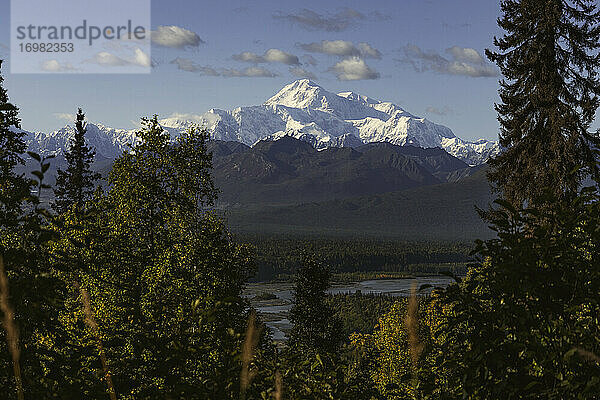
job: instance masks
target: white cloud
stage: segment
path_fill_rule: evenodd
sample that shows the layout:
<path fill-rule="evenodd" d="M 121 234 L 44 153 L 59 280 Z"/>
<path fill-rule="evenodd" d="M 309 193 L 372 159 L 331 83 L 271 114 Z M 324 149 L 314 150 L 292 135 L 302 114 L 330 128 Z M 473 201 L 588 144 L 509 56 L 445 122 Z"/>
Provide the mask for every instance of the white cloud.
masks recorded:
<path fill-rule="evenodd" d="M 278 49 L 270 49 L 265 52 L 264 58 L 269 62 L 277 62 L 289 65 L 299 65 L 299 60 L 297 56 L 290 54 Z"/>
<path fill-rule="evenodd" d="M 486 62 L 479 52 L 474 49 L 456 46 L 446 49 L 446 53 L 450 55 L 449 59 L 435 52 L 427 52 L 414 45 L 408 45 L 403 48 L 404 54 L 404 58 L 400 59 L 399 62 L 411 64 L 417 72 L 424 72 L 431 71 L 443 74 L 468 76 L 469 77 L 493 77 L 498 76 L 498 70 L 492 65 Z"/>
<path fill-rule="evenodd" d="M 77 117 L 73 114 L 67 113 L 53 113 L 54 117 L 60 120 L 74 121 L 76 118 Z"/>
<path fill-rule="evenodd" d="M 175 59 L 170 63 L 177 65 L 178 69 L 189 72 L 198 73 L 202 75 L 209 76 L 220 76 L 220 73 L 215 69 L 209 66 L 202 66 L 197 64 L 189 59 L 179 57 Z"/>
<path fill-rule="evenodd" d="M 43 71 L 50 72 L 61 72 L 72 71 L 76 69 L 71 65 L 72 64 L 66 63 L 62 64 L 58 61 L 54 59 L 43 62 L 41 67 Z"/>
<path fill-rule="evenodd" d="M 233 60 L 234 59 L 238 61 L 249 62 L 258 63 L 265 62 L 264 58 L 263 57 L 251 52 L 243 52 L 241 53 L 233 56 Z"/>
<path fill-rule="evenodd" d="M 97 53 L 94 57 L 86 61 L 88 62 L 108 67 L 126 66 L 130 66 L 151 67 L 153 64 L 149 56 L 145 52 L 138 48 L 136 48 L 132 57 L 121 57 L 106 51 Z"/>
<path fill-rule="evenodd" d="M 144 67 L 152 67 L 152 62 L 150 56 L 137 47 L 135 50 L 134 57 L 131 63 L 134 64 Z"/>
<path fill-rule="evenodd" d="M 358 56 L 364 58 L 373 58 L 380 59 L 382 54 L 368 43 L 359 43 L 356 47 L 353 42 L 342 40 L 335 40 L 331 41 L 327 40 L 322 40 L 324 41 L 304 44 L 298 44 L 303 50 L 315 53 L 319 53 L 343 57 L 347 57 Z"/>
<path fill-rule="evenodd" d="M 201 115 L 189 113 L 183 113 L 173 112 L 168 118 L 178 119 L 187 121 L 191 121 L 200 122 L 204 121 L 204 117 Z"/>
<path fill-rule="evenodd" d="M 107 66 L 124 66 L 129 64 L 129 62 L 111 53 L 107 52 L 99 52 L 89 61 L 98 65 Z"/>
<path fill-rule="evenodd" d="M 196 63 L 192 60 L 179 57 L 170 62 L 176 65 L 178 69 L 188 72 L 197 73 L 204 76 L 238 77 L 274 77 L 278 75 L 262 67 L 258 67 L 256 66 L 243 69 L 227 68 L 221 68 L 217 69 L 209 66 L 203 66 Z"/>
<path fill-rule="evenodd" d="M 335 64 L 331 69 L 337 76 L 338 80 L 344 81 L 359 80 L 378 79 L 381 75 L 369 67 L 361 57 L 352 57 L 343 60 Z"/>
<path fill-rule="evenodd" d="M 288 65 L 299 65 L 300 63 L 298 57 L 294 55 L 288 53 L 281 50 L 272 48 L 266 51 L 263 55 L 259 55 L 251 52 L 243 52 L 232 57 L 238 61 L 254 63 L 282 63 Z"/>
<path fill-rule="evenodd" d="M 160 46 L 166 47 L 183 49 L 187 47 L 199 47 L 199 45 L 205 43 L 195 32 L 176 26 L 158 26 L 157 30 L 151 32 L 152 42 Z"/>
<path fill-rule="evenodd" d="M 369 44 L 367 43 L 359 43 L 358 46 L 357 46 L 362 56 L 366 58 L 371 58 L 380 59 L 381 57 L 381 53 L 376 49 Z"/>
<path fill-rule="evenodd" d="M 307 78 L 312 80 L 316 80 L 317 78 L 315 74 L 301 67 L 290 67 L 290 73 L 299 78 Z"/>
<path fill-rule="evenodd" d="M 482 65 L 486 63 L 485 59 L 474 49 L 470 48 L 463 48 L 458 46 L 454 46 L 446 50 L 447 53 L 451 54 L 456 61 L 469 63 L 478 64 Z"/>

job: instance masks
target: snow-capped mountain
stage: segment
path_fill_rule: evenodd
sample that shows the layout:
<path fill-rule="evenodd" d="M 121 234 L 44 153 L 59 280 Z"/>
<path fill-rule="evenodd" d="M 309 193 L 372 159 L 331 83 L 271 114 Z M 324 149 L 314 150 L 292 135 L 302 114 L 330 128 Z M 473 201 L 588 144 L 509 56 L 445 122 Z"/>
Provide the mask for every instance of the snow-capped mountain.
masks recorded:
<path fill-rule="evenodd" d="M 354 147 L 373 142 L 387 142 L 397 145 L 411 145 L 425 148 L 438 147 L 472 165 L 481 164 L 500 151 L 499 143 L 482 139 L 476 142 L 470 142 L 460 139 L 448 128 L 413 115 L 393 103 L 380 101 L 352 92 L 332 93 L 309 80 L 304 79 L 291 83 L 261 105 L 237 108 L 230 111 L 212 109 L 202 115 L 190 117 L 184 116 L 164 119 L 159 122 L 173 138 L 193 125 L 203 126 L 210 132 L 212 138 L 227 141 L 238 141 L 251 146 L 262 140 L 276 140 L 287 135 L 308 142 L 318 149 L 333 147 Z M 89 124 L 87 138 L 90 144 L 95 147 L 98 154 L 108 158 L 114 158 L 136 140 L 135 131 L 109 128 L 100 124 Z M 69 139 L 73 134 L 74 128 L 69 126 L 49 134 L 37 133 L 28 135 L 30 147 L 32 151 L 60 153 L 67 145 Z"/>
<path fill-rule="evenodd" d="M 132 144 L 136 141 L 135 131 L 126 130 L 107 127 L 101 124 L 87 123 L 86 141 L 95 148 L 96 154 L 109 159 L 116 158 Z M 25 137 L 29 150 L 45 155 L 51 154 L 60 155 L 69 147 L 69 142 L 74 136 L 76 127 L 68 125 L 65 127 L 47 134 L 38 132 L 36 133 L 27 133 Z"/>

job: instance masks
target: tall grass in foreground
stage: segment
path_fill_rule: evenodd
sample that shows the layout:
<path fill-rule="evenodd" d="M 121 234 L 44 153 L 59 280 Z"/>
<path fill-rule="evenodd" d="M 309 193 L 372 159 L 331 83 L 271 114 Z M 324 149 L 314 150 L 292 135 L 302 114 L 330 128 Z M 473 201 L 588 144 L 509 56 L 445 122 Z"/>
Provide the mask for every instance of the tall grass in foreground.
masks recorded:
<path fill-rule="evenodd" d="M 408 300 L 408 304 L 405 322 L 407 333 L 409 346 L 413 368 L 416 369 L 417 367 L 418 360 L 423 350 L 423 345 L 420 340 L 419 335 L 419 314 L 418 316 L 419 307 L 417 295 L 417 285 L 414 281 L 411 288 L 411 294 Z"/>
<path fill-rule="evenodd" d="M 419 358 L 424 348 L 424 346 L 419 337 L 419 304 L 417 294 L 417 284 L 414 280 L 411 289 L 411 294 L 408 300 L 407 311 L 406 310 L 405 324 L 407 332 L 407 337 L 411 359 L 412 369 L 412 382 L 413 388 L 416 388 L 418 381 L 417 374 Z"/>
<path fill-rule="evenodd" d="M 14 312 L 9 302 L 9 291 L 8 278 L 5 271 L 4 262 L 2 255 L 0 255 L 0 308 L 4 314 L 3 323 L 6 334 L 9 351 L 11 354 L 18 398 L 20 400 L 24 399 L 23 389 L 19 359 L 20 359 L 19 340 L 18 330 L 14 321 Z"/>
<path fill-rule="evenodd" d="M 255 355 L 255 352 L 260 339 L 261 327 L 257 327 L 256 317 L 256 313 L 253 309 L 249 316 L 245 339 L 242 348 L 242 354 L 241 359 L 242 363 L 242 367 L 240 375 L 240 399 L 246 399 L 246 392 L 257 372 L 256 370 L 251 370 L 251 363 Z M 275 371 L 275 389 L 272 395 L 275 400 L 283 400 L 283 379 L 280 371 Z"/>
<path fill-rule="evenodd" d="M 283 383 L 281 373 L 277 370 L 275 377 L 275 389 L 274 396 L 275 400 L 282 400 L 283 396 Z"/>
<path fill-rule="evenodd" d="M 254 352 L 258 343 L 260 335 L 260 331 L 256 326 L 256 315 L 253 310 L 250 314 L 245 338 L 242 349 L 242 368 L 240 378 L 240 398 L 244 400 L 246 391 L 257 371 L 250 371 L 250 364 L 254 356 Z"/>
<path fill-rule="evenodd" d="M 108 387 L 111 400 L 116 400 L 116 394 L 108 366 L 107 360 L 100 335 L 98 325 L 94 317 L 89 294 L 84 288 L 80 287 L 81 299 L 85 316 L 85 322 L 92 331 L 96 338 L 97 339 L 99 352 L 105 378 Z"/>

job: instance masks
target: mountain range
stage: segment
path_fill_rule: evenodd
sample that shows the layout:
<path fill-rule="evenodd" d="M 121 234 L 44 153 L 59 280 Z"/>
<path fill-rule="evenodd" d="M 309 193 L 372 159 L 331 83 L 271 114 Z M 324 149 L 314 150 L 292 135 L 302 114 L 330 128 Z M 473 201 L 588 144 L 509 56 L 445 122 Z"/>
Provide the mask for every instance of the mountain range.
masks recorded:
<path fill-rule="evenodd" d="M 229 206 L 240 204 L 289 204 L 322 201 L 385 193 L 418 187 L 458 181 L 476 172 L 479 168 L 470 166 L 439 148 L 424 149 L 412 146 L 399 146 L 388 143 L 372 143 L 352 148 L 329 148 L 319 151 L 308 143 L 285 135 L 277 141 L 262 141 L 251 147 L 235 142 L 212 141 L 208 147 L 213 154 L 213 176 L 216 186 L 221 189 L 220 202 Z"/>
<path fill-rule="evenodd" d="M 242 234 L 293 235 L 307 236 L 401 238 L 405 240 L 467 240 L 489 237 L 491 232 L 477 214 L 475 207 L 486 208 L 493 198 L 486 176 L 487 165 L 471 166 L 439 148 L 425 149 L 413 146 L 400 146 L 387 143 L 372 143 L 352 148 L 330 148 L 319 151 L 306 142 L 290 137 L 283 137 L 276 141 L 263 141 L 251 147 L 238 142 L 211 141 L 208 148 L 213 154 L 213 177 L 216 185 L 221 191 L 218 205 L 223 208 L 231 230 Z"/>
<path fill-rule="evenodd" d="M 485 160 L 501 151 L 498 142 L 484 140 L 470 142 L 460 139 L 448 128 L 415 116 L 390 102 L 382 102 L 350 92 L 334 94 L 307 80 L 300 80 L 286 86 L 262 105 L 237 108 L 231 111 L 213 109 L 200 116 L 189 118 L 170 118 L 159 121 L 173 139 L 194 125 L 204 126 L 212 134 L 208 147 L 213 156 L 213 178 L 220 191 L 217 207 L 224 211 L 233 231 L 278 234 L 369 236 L 419 239 L 470 240 L 490 233 L 477 214 L 474 206 L 485 207 L 492 197 L 485 173 Z M 95 123 L 87 123 L 86 140 L 97 152 L 93 168 L 106 177 L 113 160 L 138 140 L 135 130 L 116 129 Z M 74 127 L 68 126 L 50 133 L 25 133 L 29 151 L 58 155 L 47 173 L 51 185 L 57 168 L 64 166 L 63 154 L 74 134 Z M 28 164 L 22 171 L 32 170 Z M 50 190 L 46 196 L 51 200 Z"/>
<path fill-rule="evenodd" d="M 332 93 L 309 80 L 303 79 L 289 84 L 261 105 L 236 108 L 230 111 L 213 109 L 201 115 L 168 118 L 159 121 L 173 138 L 194 125 L 204 126 L 215 140 L 239 142 L 247 146 L 254 146 L 261 141 L 273 141 L 288 136 L 310 143 L 317 151 L 334 147 L 347 147 L 356 148 L 368 143 L 384 142 L 400 146 L 408 145 L 425 148 L 440 148 L 470 165 L 480 165 L 501 150 L 498 142 L 482 139 L 471 143 L 459 138 L 450 129 L 414 115 L 392 103 L 379 101 L 353 92 Z M 137 140 L 136 130 L 115 129 L 99 123 L 88 123 L 87 142 L 93 146 L 100 157 L 113 160 Z M 59 154 L 65 149 L 74 133 L 74 127 L 69 125 L 50 133 L 36 133 L 26 132 L 26 138 L 30 151 Z"/>

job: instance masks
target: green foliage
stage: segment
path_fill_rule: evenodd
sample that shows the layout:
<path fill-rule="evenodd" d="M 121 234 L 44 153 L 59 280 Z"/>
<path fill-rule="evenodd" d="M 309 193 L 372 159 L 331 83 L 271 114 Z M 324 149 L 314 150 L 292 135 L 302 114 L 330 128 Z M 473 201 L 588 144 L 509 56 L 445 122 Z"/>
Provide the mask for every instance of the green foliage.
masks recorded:
<path fill-rule="evenodd" d="M 294 292 L 294 305 L 290 311 L 290 320 L 293 326 L 289 339 L 289 344 L 295 351 L 312 354 L 331 354 L 335 353 L 342 340 L 338 321 L 334 318 L 332 309 L 326 303 L 327 296 L 326 291 L 330 285 L 331 272 L 327 266 L 310 256 L 306 256 L 302 266 L 296 275 L 296 286 Z"/>
<path fill-rule="evenodd" d="M 110 185 L 106 193 L 98 191 L 83 215 L 71 210 L 61 216 L 54 225 L 62 237 L 49 246 L 54 268 L 68 289 L 58 320 L 71 345 L 62 349 L 80 368 L 67 374 L 68 387 L 80 396 L 100 396 L 107 391 L 99 364 L 99 343 L 103 348 L 118 398 L 211 398 L 217 393 L 238 393 L 239 357 L 246 317 L 246 306 L 240 297 L 242 285 L 252 270 L 250 254 L 247 248 L 233 243 L 222 222 L 205 209 L 216 197 L 210 176 L 210 154 L 206 153 L 206 132 L 192 129 L 172 143 L 156 118 L 142 120 L 144 127 L 138 134 L 142 141 L 116 161 L 110 175 Z M 95 335 L 85 321 L 79 286 L 89 292 L 94 316 L 99 328 Z M 50 340 L 46 344 L 50 349 L 57 342 Z"/>
<path fill-rule="evenodd" d="M 498 231 L 498 239 L 479 243 L 478 253 L 483 261 L 480 266 L 472 270 L 465 280 L 440 294 L 437 304 L 444 321 L 435 334 L 439 351 L 435 369 L 442 376 L 442 371 L 450 371 L 460 379 L 460 391 L 469 398 L 553 398 L 568 399 L 591 398 L 600 391 L 600 366 L 597 359 L 587 359 L 580 354 L 600 354 L 600 305 L 597 295 L 600 289 L 600 262 L 598 248 L 600 244 L 600 203 L 597 192 L 585 189 L 575 200 L 567 203 L 548 198 L 554 205 L 553 211 L 542 212 L 537 208 L 515 209 L 507 204 L 492 222 Z"/>
<path fill-rule="evenodd" d="M 368 399 L 377 398 L 377 393 L 367 374 L 359 353 L 353 348 L 344 346 L 344 339 L 340 324 L 332 308 L 328 303 L 326 291 L 329 286 L 331 274 L 328 267 L 315 259 L 314 256 L 305 256 L 303 264 L 297 273 L 294 305 L 290 313 L 290 320 L 294 325 L 290 334 L 288 348 L 283 351 L 280 366 L 284 387 L 284 398 L 303 399 Z"/>
<path fill-rule="evenodd" d="M 350 294 L 341 294 L 329 295 L 327 298 L 327 303 L 334 312 L 334 316 L 341 325 L 341 329 L 344 337 L 349 337 L 355 333 L 367 334 L 372 333 L 376 326 L 380 317 L 388 313 L 390 309 L 398 300 L 391 296 L 375 294 L 364 294 L 358 292 Z"/>
<path fill-rule="evenodd" d="M 373 332 L 368 334 L 354 334 L 350 337 L 352 346 L 368 355 L 369 362 L 366 367 L 369 377 L 381 396 L 387 399 L 407 399 L 426 398 L 427 388 L 426 383 L 431 379 L 433 363 L 437 349 L 435 346 L 433 332 L 440 322 L 432 301 L 425 297 L 419 297 L 416 327 L 418 344 L 414 344 L 419 355 L 416 365 L 412 357 L 407 324 L 408 298 L 397 299 L 388 311 L 382 314 Z M 455 398 L 445 387 L 447 398 Z M 431 387 L 435 391 L 439 394 L 439 388 Z M 443 375 L 435 375 L 438 380 Z"/>
<path fill-rule="evenodd" d="M 294 326 L 290 334 L 289 345 L 296 351 L 321 354 L 333 354 L 341 343 L 341 336 L 338 322 L 333 316 L 333 312 L 326 302 L 327 296 L 326 292 L 330 285 L 331 273 L 328 266 L 307 255 L 303 264 L 296 276 L 296 286 L 294 290 L 294 305 L 290 311 L 290 321 Z"/>
<path fill-rule="evenodd" d="M 64 213 L 72 207 L 74 207 L 78 213 L 82 213 L 85 202 L 91 199 L 93 192 L 95 181 L 100 178 L 100 174 L 92 172 L 90 168 L 96 152 L 85 144 L 85 138 L 86 128 L 84 120 L 85 116 L 81 108 L 79 108 L 75 123 L 76 130 L 75 135 L 71 143 L 69 150 L 65 152 L 65 158 L 67 162 L 67 170 L 57 170 L 56 185 L 54 190 L 55 200 L 53 207 L 58 213 Z"/>
<path fill-rule="evenodd" d="M 583 177 L 590 173 L 599 177 L 594 148 L 599 149 L 600 137 L 588 131 L 600 102 L 600 80 L 598 76 L 600 61 L 600 11 L 595 0 L 504 0 L 501 4 L 503 14 L 498 23 L 507 33 L 494 41 L 500 52 L 487 52 L 488 57 L 497 63 L 506 79 L 500 82 L 501 104 L 496 105 L 501 126 L 500 143 L 507 149 L 491 162 L 492 170 L 489 176 L 507 200 L 517 203 L 541 201 L 545 190 L 552 190 L 556 199 L 575 195 Z M 576 177 L 571 172 L 580 167 Z"/>
<path fill-rule="evenodd" d="M 350 400 L 355 399 L 363 399 L 368 400 L 381 398 L 365 373 L 363 354 L 345 347 L 338 355 L 322 355 L 316 354 L 308 355 L 288 354 L 285 359 L 285 367 L 282 375 L 284 386 L 284 399 L 317 399 L 321 400 L 330 399 Z"/>
<path fill-rule="evenodd" d="M 18 331 L 18 358 L 26 398 L 45 398 L 60 377 L 47 373 L 46 360 L 54 358 L 53 351 L 44 353 L 38 345 L 38 339 L 43 332 L 54 331 L 56 327 L 57 310 L 56 305 L 62 289 L 61 282 L 49 273 L 49 268 L 45 260 L 41 255 L 41 247 L 51 236 L 42 225 L 48 215 L 44 210 L 38 208 L 39 198 L 31 190 L 34 182 L 15 172 L 14 168 L 23 163 L 23 153 L 26 149 L 19 126 L 18 109 L 8 102 L 8 97 L 1 85 L 2 78 L 0 75 L 0 254 L 5 264 L 10 294 L 2 308 L 14 310 L 14 322 Z M 0 384 L 2 395 L 11 398 L 17 398 L 16 383 L 13 367 L 14 363 L 8 346 L 6 333 L 7 325 L 2 324 L 0 331 Z M 40 163 L 40 169 L 33 172 L 38 181 L 37 194 L 46 187 L 43 182 L 44 174 L 49 168 L 48 162 L 36 154 L 28 154 Z M 9 316 L 3 314 L 3 319 Z"/>

